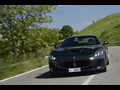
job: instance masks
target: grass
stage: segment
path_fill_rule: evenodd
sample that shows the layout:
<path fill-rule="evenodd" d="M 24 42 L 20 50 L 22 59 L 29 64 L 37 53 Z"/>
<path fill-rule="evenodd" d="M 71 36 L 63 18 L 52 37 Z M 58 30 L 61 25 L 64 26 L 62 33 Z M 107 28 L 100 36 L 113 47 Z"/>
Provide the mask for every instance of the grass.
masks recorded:
<path fill-rule="evenodd" d="M 42 50 L 37 56 L 33 55 L 35 53 L 32 53 L 28 55 L 27 56 L 25 61 L 21 60 L 22 61 L 18 60 L 18 62 L 14 64 L 15 63 L 11 63 L 12 60 L 10 59 L 6 60 L 7 62 L 3 62 L 4 60 L 5 59 L 0 59 L 0 80 L 10 77 L 16 75 L 29 71 L 33 69 L 38 68 L 40 67 L 48 64 L 48 59 L 45 59 L 44 57 L 49 55 L 50 51 L 54 48 L 50 49 L 52 48 L 49 48 Z M 9 62 L 7 61 L 11 61 Z"/>
<path fill-rule="evenodd" d="M 102 42 L 105 40 L 111 42 L 115 42 L 120 41 L 120 12 L 116 13 L 115 13 L 107 16 L 97 21 L 84 29 L 76 34 L 74 35 L 80 35 L 89 34 L 93 34 L 97 36 L 100 40 Z M 116 45 L 118 44 L 113 44 Z"/>
<path fill-rule="evenodd" d="M 3 68 L 0 69 L 0 80 L 6 78 L 19 74 L 20 74 L 27 71 L 37 68 L 39 68 L 40 67 L 48 64 L 48 60 L 46 59 L 34 59 L 36 60 L 32 60 L 29 62 L 25 63 L 21 63 L 17 65 L 12 66 Z"/>

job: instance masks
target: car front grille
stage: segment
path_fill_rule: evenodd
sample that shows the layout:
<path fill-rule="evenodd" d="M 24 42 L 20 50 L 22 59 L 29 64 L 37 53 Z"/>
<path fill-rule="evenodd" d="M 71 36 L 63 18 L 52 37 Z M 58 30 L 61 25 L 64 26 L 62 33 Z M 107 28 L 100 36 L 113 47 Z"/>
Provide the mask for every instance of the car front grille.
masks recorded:
<path fill-rule="evenodd" d="M 65 68 L 69 68 L 82 67 L 86 67 L 90 65 L 90 61 L 82 60 L 84 61 L 75 61 L 63 62 L 59 64 L 60 67 Z"/>

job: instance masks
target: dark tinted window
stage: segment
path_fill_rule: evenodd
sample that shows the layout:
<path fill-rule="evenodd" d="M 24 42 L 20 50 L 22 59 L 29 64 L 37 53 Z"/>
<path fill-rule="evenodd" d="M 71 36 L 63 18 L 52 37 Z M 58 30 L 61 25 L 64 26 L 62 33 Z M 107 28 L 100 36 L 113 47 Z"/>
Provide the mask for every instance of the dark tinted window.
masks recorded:
<path fill-rule="evenodd" d="M 78 37 L 72 37 L 68 38 L 62 43 L 61 47 L 71 47 L 78 46 L 91 45 L 96 45 L 100 44 L 99 39 L 98 41 L 97 37 L 93 36 L 78 36 L 80 37 L 76 36 Z"/>

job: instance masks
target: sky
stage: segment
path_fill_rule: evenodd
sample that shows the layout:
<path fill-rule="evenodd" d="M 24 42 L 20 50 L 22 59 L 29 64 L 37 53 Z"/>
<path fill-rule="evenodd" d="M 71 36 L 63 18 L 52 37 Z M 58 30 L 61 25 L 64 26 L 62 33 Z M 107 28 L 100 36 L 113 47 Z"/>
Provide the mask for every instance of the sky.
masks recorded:
<path fill-rule="evenodd" d="M 111 14 L 118 12 L 120 12 L 120 5 L 58 5 L 58 6 L 55 11 L 54 9 L 49 15 L 52 16 L 53 20 L 53 22 L 52 23 L 42 24 L 42 26 L 46 26 L 50 28 L 56 28 L 63 29 L 61 28 L 65 25 L 68 25 L 72 27 L 74 31 L 80 31 L 82 30 L 91 24 L 92 24 L 93 19 L 95 21 L 96 21 L 103 18 L 104 17 Z"/>
<path fill-rule="evenodd" d="M 42 24 L 41 26 L 43 27 L 56 28 L 63 29 L 61 28 L 65 25 L 68 25 L 72 27 L 74 31 L 80 31 L 82 30 L 91 24 L 92 24 L 92 21 L 96 21 L 103 18 L 104 17 L 111 14 L 118 12 L 120 12 L 120 5 L 58 5 L 58 7 L 50 13 L 48 15 L 52 16 L 53 20 L 53 22 L 51 23 Z M 1 39 L 1 34 L 0 37 Z"/>

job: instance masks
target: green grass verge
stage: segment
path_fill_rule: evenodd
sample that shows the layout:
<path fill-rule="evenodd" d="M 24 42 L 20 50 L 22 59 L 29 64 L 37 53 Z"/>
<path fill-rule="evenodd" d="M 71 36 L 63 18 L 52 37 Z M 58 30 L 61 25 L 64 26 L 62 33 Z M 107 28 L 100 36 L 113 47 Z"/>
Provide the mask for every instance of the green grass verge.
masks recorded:
<path fill-rule="evenodd" d="M 44 49 L 40 51 L 37 55 L 34 53 L 26 54 L 26 57 L 25 61 L 19 58 L 16 63 L 13 63 L 13 60 L 10 58 L 3 59 L 2 57 L 0 60 L 0 80 L 10 77 L 23 73 L 29 71 L 33 69 L 38 68 L 40 67 L 48 64 L 48 59 L 45 59 L 44 57 L 49 55 L 50 51 L 51 51 L 55 48 L 49 48 L 51 47 Z"/>
<path fill-rule="evenodd" d="M 27 71 L 29 71 L 33 69 L 38 68 L 40 67 L 48 64 L 48 60 L 46 59 L 42 59 L 36 58 L 38 59 L 34 59 L 30 61 L 25 63 L 21 63 L 13 66 L 5 67 L 0 69 L 0 80 L 10 77 L 16 75 L 23 73 Z"/>
<path fill-rule="evenodd" d="M 90 25 L 81 31 L 74 35 L 80 35 L 89 34 L 93 34 L 97 36 L 100 40 L 102 43 L 105 39 L 106 40 L 110 42 L 116 42 L 120 41 L 120 12 L 116 13 L 115 13 L 107 16 L 101 19 Z M 113 44 L 116 45 L 120 45 L 118 44 Z"/>

